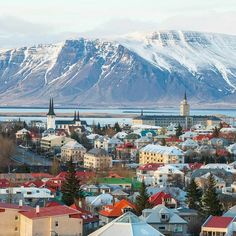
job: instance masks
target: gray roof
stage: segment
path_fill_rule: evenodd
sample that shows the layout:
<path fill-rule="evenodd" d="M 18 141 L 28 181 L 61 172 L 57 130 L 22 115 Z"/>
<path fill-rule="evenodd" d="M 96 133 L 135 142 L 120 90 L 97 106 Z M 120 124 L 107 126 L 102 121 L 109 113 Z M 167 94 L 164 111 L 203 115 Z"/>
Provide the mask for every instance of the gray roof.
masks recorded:
<path fill-rule="evenodd" d="M 102 149 L 94 148 L 90 150 L 89 149 L 88 154 L 89 154 L 93 155 L 97 157 L 102 156 L 107 156 L 108 155 L 106 151 L 107 150 Z"/>

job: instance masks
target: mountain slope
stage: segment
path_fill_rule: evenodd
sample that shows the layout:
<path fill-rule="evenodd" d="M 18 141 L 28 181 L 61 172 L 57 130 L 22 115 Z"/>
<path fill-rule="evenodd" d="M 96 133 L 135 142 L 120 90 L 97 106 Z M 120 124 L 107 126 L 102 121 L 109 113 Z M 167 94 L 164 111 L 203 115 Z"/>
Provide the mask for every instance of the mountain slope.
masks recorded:
<path fill-rule="evenodd" d="M 127 106 L 164 104 L 166 105 L 177 104 L 186 89 L 192 103 L 200 103 L 205 102 L 212 103 L 224 101 L 230 103 L 234 103 L 236 86 L 236 36 L 194 32 L 172 31 L 163 31 L 147 34 L 135 34 L 122 37 L 112 41 L 79 39 L 80 40 L 68 40 L 62 43 L 49 45 L 41 45 L 10 50 L 0 51 L 0 100 L 3 105 L 47 104 L 49 96 L 53 96 L 56 102 L 62 104 L 97 105 L 104 106 L 108 105 Z"/>

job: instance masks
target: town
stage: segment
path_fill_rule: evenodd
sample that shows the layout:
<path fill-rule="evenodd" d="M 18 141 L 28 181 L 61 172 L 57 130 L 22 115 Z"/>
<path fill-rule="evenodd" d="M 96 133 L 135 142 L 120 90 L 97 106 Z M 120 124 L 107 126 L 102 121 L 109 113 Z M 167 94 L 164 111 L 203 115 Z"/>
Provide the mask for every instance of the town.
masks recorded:
<path fill-rule="evenodd" d="M 1 121 L 0 152 L 0 226 L 1 230 L 0 235 L 8 236 L 55 235 L 99 236 L 112 235 L 151 235 L 183 236 L 188 235 L 217 236 L 236 235 L 236 158 L 236 129 L 225 117 L 213 116 L 191 116 L 186 93 L 180 104 L 180 115 L 146 115 L 142 109 L 140 115 L 134 118 L 132 125 L 115 123 L 114 125 L 87 124 L 86 120 L 81 120 L 79 110 L 74 112 L 73 119 L 65 119 L 61 120 L 56 117 L 53 98 L 50 98 L 46 124 L 39 120 L 32 120 L 27 123 L 21 120 Z"/>

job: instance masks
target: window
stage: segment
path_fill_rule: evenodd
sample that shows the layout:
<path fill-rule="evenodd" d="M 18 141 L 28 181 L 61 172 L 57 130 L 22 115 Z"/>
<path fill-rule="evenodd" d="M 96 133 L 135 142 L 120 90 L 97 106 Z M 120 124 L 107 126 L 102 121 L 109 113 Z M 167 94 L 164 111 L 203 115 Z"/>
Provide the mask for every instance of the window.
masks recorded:
<path fill-rule="evenodd" d="M 55 227 L 58 227 L 59 224 L 58 221 L 55 221 Z"/>
<path fill-rule="evenodd" d="M 15 227 L 15 231 L 18 231 L 18 227 Z"/>
<path fill-rule="evenodd" d="M 18 216 L 16 214 L 15 219 L 16 220 L 18 220 Z"/>

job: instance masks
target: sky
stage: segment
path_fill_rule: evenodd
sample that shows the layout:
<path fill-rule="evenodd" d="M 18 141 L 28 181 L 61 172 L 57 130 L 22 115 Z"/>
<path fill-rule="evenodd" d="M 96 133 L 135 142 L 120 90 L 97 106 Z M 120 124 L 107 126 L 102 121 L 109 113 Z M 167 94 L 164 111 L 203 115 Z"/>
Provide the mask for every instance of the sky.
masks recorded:
<path fill-rule="evenodd" d="M 77 38 L 81 37 L 100 38 L 114 37 L 139 31 L 148 31 L 167 30 L 171 29 L 178 30 L 189 30 L 230 34 L 236 35 L 236 0 L 0 0 L 0 48 L 8 48 L 26 46 L 44 43 L 52 43 L 59 42 L 68 38 Z"/>

